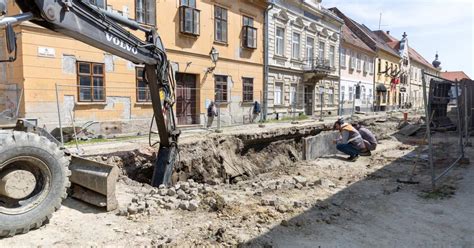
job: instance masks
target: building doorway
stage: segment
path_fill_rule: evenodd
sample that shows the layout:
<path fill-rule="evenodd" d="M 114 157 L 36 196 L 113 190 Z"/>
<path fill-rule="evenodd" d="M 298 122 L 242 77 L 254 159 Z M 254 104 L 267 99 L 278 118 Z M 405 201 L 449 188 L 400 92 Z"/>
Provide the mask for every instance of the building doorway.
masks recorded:
<path fill-rule="evenodd" d="M 313 108 L 314 90 L 314 86 L 306 85 L 304 87 L 304 105 L 305 113 L 308 117 L 309 116 L 313 115 Z"/>
<path fill-rule="evenodd" d="M 196 84 L 196 79 L 197 75 L 193 74 L 183 73 L 176 73 L 176 114 L 178 125 L 188 125 L 199 124 L 199 117 L 197 113 L 197 103 L 196 98 L 197 91 Z"/>

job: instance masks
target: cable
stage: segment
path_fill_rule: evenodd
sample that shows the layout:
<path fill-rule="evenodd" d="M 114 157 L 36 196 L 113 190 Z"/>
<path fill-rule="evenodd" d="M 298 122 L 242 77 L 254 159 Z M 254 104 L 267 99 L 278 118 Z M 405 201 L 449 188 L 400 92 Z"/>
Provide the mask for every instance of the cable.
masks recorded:
<path fill-rule="evenodd" d="M 152 130 L 153 124 L 155 121 L 155 114 L 153 114 L 150 124 L 148 139 L 150 148 L 151 147 L 153 147 L 157 144 L 161 142 L 160 141 L 156 141 L 156 142 L 152 144 L 151 140 Z"/>

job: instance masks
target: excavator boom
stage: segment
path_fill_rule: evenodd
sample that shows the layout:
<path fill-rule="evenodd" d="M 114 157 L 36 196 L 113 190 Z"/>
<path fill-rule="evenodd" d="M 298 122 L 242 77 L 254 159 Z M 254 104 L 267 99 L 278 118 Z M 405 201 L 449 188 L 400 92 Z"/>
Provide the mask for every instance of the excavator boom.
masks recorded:
<path fill-rule="evenodd" d="M 173 109 L 174 101 L 174 83 L 170 74 L 170 67 L 163 44 L 155 29 L 144 27 L 134 21 L 117 14 L 98 7 L 85 0 L 15 0 L 23 13 L 13 16 L 5 16 L 0 19 L 0 29 L 5 28 L 8 57 L 0 62 L 13 62 L 16 58 L 16 39 L 13 26 L 25 21 L 29 21 L 42 27 L 62 34 L 137 64 L 144 65 L 144 78 L 149 86 L 155 120 L 157 124 L 160 141 L 160 146 L 151 185 L 171 184 L 171 176 L 178 149 L 177 144 L 180 133 L 177 128 Z M 115 184 L 118 174 L 117 168 L 71 155 L 64 149 L 58 149 L 59 142 L 37 127 L 32 127 L 25 121 L 19 120 L 20 125 L 15 128 L 16 132 L 0 130 L 0 183 L 0 237 L 25 232 L 25 228 L 38 227 L 37 223 L 44 223 L 51 214 L 41 208 L 48 200 L 58 202 L 57 198 L 65 198 L 57 188 L 67 188 L 72 181 L 72 196 L 113 211 L 117 205 L 115 197 Z M 35 178 L 36 185 L 29 195 L 16 192 L 9 186 L 19 182 L 18 177 L 30 174 Z M 0 17 L 8 12 L 5 0 L 0 0 Z M 26 147 L 37 147 L 29 156 L 23 156 L 22 150 Z M 144 33 L 144 39 L 139 39 L 131 30 Z M 31 219 L 31 215 L 35 213 L 36 218 Z M 61 168 L 65 163 L 67 168 Z M 52 156 L 56 159 L 50 161 Z M 44 155 L 50 153 L 49 157 Z"/>

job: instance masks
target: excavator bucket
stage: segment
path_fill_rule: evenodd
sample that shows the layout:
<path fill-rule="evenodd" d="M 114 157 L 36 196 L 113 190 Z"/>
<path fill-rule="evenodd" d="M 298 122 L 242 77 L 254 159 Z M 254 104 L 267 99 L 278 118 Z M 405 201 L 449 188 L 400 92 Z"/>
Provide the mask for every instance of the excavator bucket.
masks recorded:
<path fill-rule="evenodd" d="M 97 206 L 106 208 L 107 211 L 112 211 L 116 209 L 118 205 L 115 193 L 115 188 L 118 175 L 118 168 L 114 166 L 101 163 L 75 156 L 72 156 L 71 162 L 69 167 L 72 173 L 70 179 L 71 183 L 72 197 L 76 198 L 80 200 Z"/>

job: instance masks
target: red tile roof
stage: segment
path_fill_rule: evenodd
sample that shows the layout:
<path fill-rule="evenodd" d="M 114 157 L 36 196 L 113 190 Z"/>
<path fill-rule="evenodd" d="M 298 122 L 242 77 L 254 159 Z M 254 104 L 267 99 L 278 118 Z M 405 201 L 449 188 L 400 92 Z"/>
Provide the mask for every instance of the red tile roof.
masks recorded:
<path fill-rule="evenodd" d="M 350 30 L 346 25 L 343 25 L 342 28 L 342 38 L 344 42 L 352 45 L 362 49 L 372 54 L 374 54 L 374 51 L 368 46 L 359 38 L 357 37 L 355 33 Z"/>
<path fill-rule="evenodd" d="M 463 79 L 471 79 L 462 71 L 453 71 L 449 72 L 448 71 L 444 72 L 441 72 L 441 77 L 451 81 L 455 81 L 457 80 L 459 81 Z"/>

